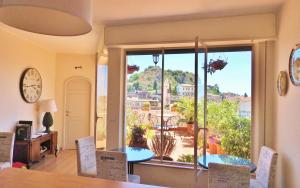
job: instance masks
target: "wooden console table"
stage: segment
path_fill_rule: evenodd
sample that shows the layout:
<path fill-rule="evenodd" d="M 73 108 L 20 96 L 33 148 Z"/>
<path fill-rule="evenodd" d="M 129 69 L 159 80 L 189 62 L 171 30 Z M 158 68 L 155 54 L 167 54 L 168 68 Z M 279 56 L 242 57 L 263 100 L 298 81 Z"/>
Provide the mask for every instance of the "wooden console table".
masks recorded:
<path fill-rule="evenodd" d="M 37 138 L 29 140 L 19 141 L 21 140 L 16 140 L 14 146 L 13 161 L 16 162 L 21 162 L 27 164 L 28 168 L 30 168 L 32 164 L 33 163 L 38 162 L 42 159 L 41 158 L 45 157 L 45 154 L 55 154 L 56 157 L 57 149 L 57 132 L 52 130 L 49 134 L 43 135 Z M 43 152 L 41 148 L 45 148 Z"/>

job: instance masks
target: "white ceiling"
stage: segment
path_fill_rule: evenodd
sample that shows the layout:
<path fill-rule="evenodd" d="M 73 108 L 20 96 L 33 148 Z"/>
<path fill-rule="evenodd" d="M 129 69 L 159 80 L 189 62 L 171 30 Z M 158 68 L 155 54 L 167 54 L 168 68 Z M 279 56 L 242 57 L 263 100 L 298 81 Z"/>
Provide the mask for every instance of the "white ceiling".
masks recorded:
<path fill-rule="evenodd" d="M 0 29 L 4 30 L 29 40 L 41 46 L 60 53 L 94 53 L 97 49 L 99 39 L 103 33 L 103 25 L 117 25 L 139 23 L 154 22 L 189 19 L 226 16 L 241 15 L 260 13 L 276 12 L 285 0 L 93 0 L 93 23 L 94 21 L 93 31 L 88 34 L 76 37 L 58 37 L 36 34 L 23 31 L 1 24 L 0 25 Z"/>

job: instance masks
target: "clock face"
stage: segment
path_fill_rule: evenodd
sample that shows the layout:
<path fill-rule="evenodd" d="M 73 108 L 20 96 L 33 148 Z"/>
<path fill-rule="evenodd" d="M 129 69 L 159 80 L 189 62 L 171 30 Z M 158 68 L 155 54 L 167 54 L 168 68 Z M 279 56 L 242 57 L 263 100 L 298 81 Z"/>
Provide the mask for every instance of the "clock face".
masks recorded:
<path fill-rule="evenodd" d="M 37 101 L 40 98 L 42 90 L 42 81 L 41 77 L 39 73 L 36 69 L 32 68 L 27 68 L 22 74 L 20 82 L 20 89 L 21 95 L 24 100 L 29 103 L 33 103 Z"/>

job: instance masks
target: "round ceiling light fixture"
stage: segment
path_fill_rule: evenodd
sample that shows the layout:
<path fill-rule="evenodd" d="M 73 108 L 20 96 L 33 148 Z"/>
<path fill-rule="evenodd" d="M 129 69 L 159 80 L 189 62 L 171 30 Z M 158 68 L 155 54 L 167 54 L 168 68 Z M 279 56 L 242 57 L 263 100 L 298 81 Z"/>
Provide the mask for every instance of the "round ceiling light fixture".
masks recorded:
<path fill-rule="evenodd" d="M 91 0 L 0 0 L 0 21 L 10 26 L 27 31 L 42 34 L 58 36 L 75 36 L 85 34 L 92 30 L 91 19 Z"/>

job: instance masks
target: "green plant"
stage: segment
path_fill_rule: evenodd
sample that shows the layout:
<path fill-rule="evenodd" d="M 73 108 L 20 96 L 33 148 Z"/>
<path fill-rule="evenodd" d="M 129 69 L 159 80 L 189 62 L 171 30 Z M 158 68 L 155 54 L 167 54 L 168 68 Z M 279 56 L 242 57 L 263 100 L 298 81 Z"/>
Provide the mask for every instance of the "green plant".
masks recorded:
<path fill-rule="evenodd" d="M 129 146 L 134 147 L 136 147 L 149 148 L 147 143 L 147 139 L 145 138 L 144 137 L 144 136 L 146 132 L 147 131 L 143 128 L 138 126 L 134 126 L 132 129 L 131 134 L 131 139 L 129 145 Z"/>
<path fill-rule="evenodd" d="M 183 120 L 187 123 L 194 123 L 194 100 L 190 98 L 186 97 L 183 97 L 176 103 L 178 112 L 185 118 Z"/>
<path fill-rule="evenodd" d="M 190 154 L 182 154 L 182 156 L 181 154 L 177 160 L 179 162 L 184 162 L 193 163 L 194 161 L 194 156 Z"/>
<path fill-rule="evenodd" d="M 221 140 L 221 145 L 223 149 L 224 149 L 226 153 L 232 155 L 245 158 L 250 159 L 250 149 L 251 141 L 250 143 L 251 135 L 250 136 L 251 129 L 250 124 L 250 119 L 242 118 L 240 118 L 238 124 L 233 125 L 233 126 L 228 128 L 228 129 L 222 137 Z"/>
<path fill-rule="evenodd" d="M 209 134 L 216 135 L 220 136 L 221 140 L 221 147 L 224 149 L 225 153 L 236 156 L 246 158 L 250 158 L 251 132 L 251 120 L 246 118 L 242 118 L 238 116 L 238 102 L 229 100 L 224 100 L 220 103 L 209 101 L 207 105 L 207 127 L 209 130 Z M 198 106 L 199 112 L 198 110 L 199 123 L 203 123 L 203 101 L 200 101 Z"/>
<path fill-rule="evenodd" d="M 176 141 L 174 137 L 170 134 L 166 134 L 166 132 L 162 137 L 163 142 L 161 143 L 161 136 L 159 135 L 155 135 L 152 140 L 151 148 L 153 152 L 154 152 L 157 157 L 160 156 L 161 150 L 161 146 L 162 144 L 162 156 L 166 156 L 169 157 L 174 150 L 176 145 Z"/>
<path fill-rule="evenodd" d="M 150 110 L 150 102 L 143 102 L 142 106 L 142 110 L 143 110 L 147 111 Z"/>
<path fill-rule="evenodd" d="M 141 123 L 138 118 L 139 116 L 138 112 L 131 110 L 133 109 L 128 108 L 126 111 L 126 144 L 130 144 L 129 143 L 132 137 L 132 131 L 135 126 L 139 127 L 145 130 L 145 134 L 143 135 L 147 138 L 145 139 L 152 139 L 153 135 L 154 135 L 154 131 L 151 129 L 152 127 L 150 123 Z"/>

